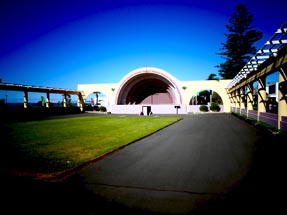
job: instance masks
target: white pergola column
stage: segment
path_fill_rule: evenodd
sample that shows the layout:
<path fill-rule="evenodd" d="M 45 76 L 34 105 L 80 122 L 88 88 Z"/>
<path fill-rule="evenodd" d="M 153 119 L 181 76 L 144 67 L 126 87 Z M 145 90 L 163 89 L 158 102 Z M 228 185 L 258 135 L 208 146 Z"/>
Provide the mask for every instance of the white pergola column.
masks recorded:
<path fill-rule="evenodd" d="M 63 94 L 63 107 L 65 107 L 66 109 L 67 105 L 67 94 Z"/>
<path fill-rule="evenodd" d="M 82 112 L 84 109 L 84 105 L 85 103 L 83 97 L 81 93 L 79 93 L 78 96 L 78 106 Z"/>
<path fill-rule="evenodd" d="M 46 92 L 46 108 L 49 108 L 50 106 L 50 93 L 48 92 Z"/>
<path fill-rule="evenodd" d="M 28 108 L 28 91 L 24 91 L 24 108 Z"/>

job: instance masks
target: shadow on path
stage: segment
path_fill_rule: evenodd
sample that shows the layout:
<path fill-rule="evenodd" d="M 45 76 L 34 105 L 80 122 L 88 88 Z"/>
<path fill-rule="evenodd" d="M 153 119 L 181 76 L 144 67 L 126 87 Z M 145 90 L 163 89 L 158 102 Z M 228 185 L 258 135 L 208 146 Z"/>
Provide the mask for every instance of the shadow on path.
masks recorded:
<path fill-rule="evenodd" d="M 285 171 L 286 171 L 287 158 L 286 154 L 287 150 L 287 141 L 286 136 L 280 135 L 273 135 L 263 130 L 258 130 L 258 140 L 254 145 L 254 151 L 251 166 L 245 178 L 232 190 L 227 194 L 219 196 L 198 206 L 195 210 L 187 214 L 239 214 L 248 213 L 259 214 L 263 213 L 276 214 L 283 214 L 287 211 L 285 207 L 286 201 L 286 185 L 287 179 Z M 7 214 L 27 213 L 28 214 L 79 214 L 84 215 L 113 213 L 128 214 L 149 214 L 148 212 L 137 210 L 120 205 L 112 201 L 108 201 L 101 198 L 84 188 L 77 177 L 58 182 L 43 181 L 27 178 L 3 175 L 1 178 L 1 209 Z"/>

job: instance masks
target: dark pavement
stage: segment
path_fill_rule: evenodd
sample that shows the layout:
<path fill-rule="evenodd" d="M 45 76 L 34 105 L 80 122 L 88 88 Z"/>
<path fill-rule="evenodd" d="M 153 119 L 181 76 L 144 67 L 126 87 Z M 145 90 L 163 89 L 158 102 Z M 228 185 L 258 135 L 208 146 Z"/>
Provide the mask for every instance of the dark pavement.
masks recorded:
<path fill-rule="evenodd" d="M 279 135 L 273 135 L 266 130 L 259 129 L 229 114 L 200 114 L 184 116 L 184 119 L 148 137 L 126 147 L 110 155 L 79 171 L 62 181 L 54 182 L 34 180 L 18 177 L 2 177 L 2 208 L 7 210 L 6 214 L 26 213 L 33 214 L 106 214 L 110 213 L 133 214 L 223 214 L 262 213 L 281 214 L 285 212 L 286 194 L 286 138 Z"/>

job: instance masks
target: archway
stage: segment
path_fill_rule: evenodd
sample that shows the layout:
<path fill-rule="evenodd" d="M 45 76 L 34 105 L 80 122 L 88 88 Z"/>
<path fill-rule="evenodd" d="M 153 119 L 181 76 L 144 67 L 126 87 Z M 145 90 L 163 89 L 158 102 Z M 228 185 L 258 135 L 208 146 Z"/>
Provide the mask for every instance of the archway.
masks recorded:
<path fill-rule="evenodd" d="M 191 97 L 189 104 L 190 105 L 208 105 L 212 103 L 215 103 L 219 105 L 223 105 L 223 101 L 221 96 L 216 91 L 209 89 L 203 89 L 205 90 L 201 90 L 197 91 L 195 95 Z"/>
<path fill-rule="evenodd" d="M 228 102 L 218 87 L 212 87 L 212 84 L 210 84 L 210 87 L 199 87 L 202 86 L 206 85 L 207 86 L 209 81 L 205 81 L 208 83 L 205 83 L 201 84 L 194 88 L 195 90 L 191 97 L 189 97 L 189 105 L 188 112 L 193 112 L 193 113 L 202 111 L 201 108 L 206 109 L 208 110 L 206 111 L 218 112 L 218 111 L 222 112 L 226 112 L 229 108 L 224 106 L 226 105 L 228 106 Z"/>
<path fill-rule="evenodd" d="M 125 105 L 148 104 L 156 105 L 171 104 L 180 104 L 182 103 L 180 94 L 176 79 L 166 72 L 162 70 L 156 68 L 152 68 L 142 68 L 135 70 L 131 72 L 123 78 L 120 84 L 117 94 L 115 103 L 119 105 Z"/>
<path fill-rule="evenodd" d="M 106 95 L 99 91 L 95 91 L 89 94 L 88 95 L 85 100 L 85 110 L 90 111 L 106 111 L 108 108 L 108 100 L 106 96 Z"/>

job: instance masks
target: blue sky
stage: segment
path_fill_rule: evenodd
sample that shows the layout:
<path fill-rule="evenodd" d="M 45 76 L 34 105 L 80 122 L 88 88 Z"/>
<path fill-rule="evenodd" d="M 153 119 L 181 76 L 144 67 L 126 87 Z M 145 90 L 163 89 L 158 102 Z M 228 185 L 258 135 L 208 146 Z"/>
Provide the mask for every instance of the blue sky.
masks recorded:
<path fill-rule="evenodd" d="M 225 41 L 226 25 L 236 5 L 242 2 L 254 16 L 254 22 L 256 29 L 263 32 L 263 38 L 255 44 L 259 49 L 286 20 L 286 14 L 287 4 L 285 0 L 274 0 L 269 3 L 267 1 L 247 0 L 238 1 L 232 0 L 225 1 L 221 0 L 200 1 L 186 0 L 139 0 L 135 1 L 127 0 L 116 1 L 112 0 L 42 0 L 2 0 L 0 4 L 0 76 L 2 82 L 44 86 L 77 89 L 77 84 L 108 83 L 118 83 L 125 74 L 140 67 L 150 66 L 164 69 L 181 81 L 206 79 L 210 73 L 218 74 L 216 66 L 224 61 L 221 57 L 215 54 L 222 47 L 221 43 Z M 1 91 L 0 98 L 4 97 Z"/>

